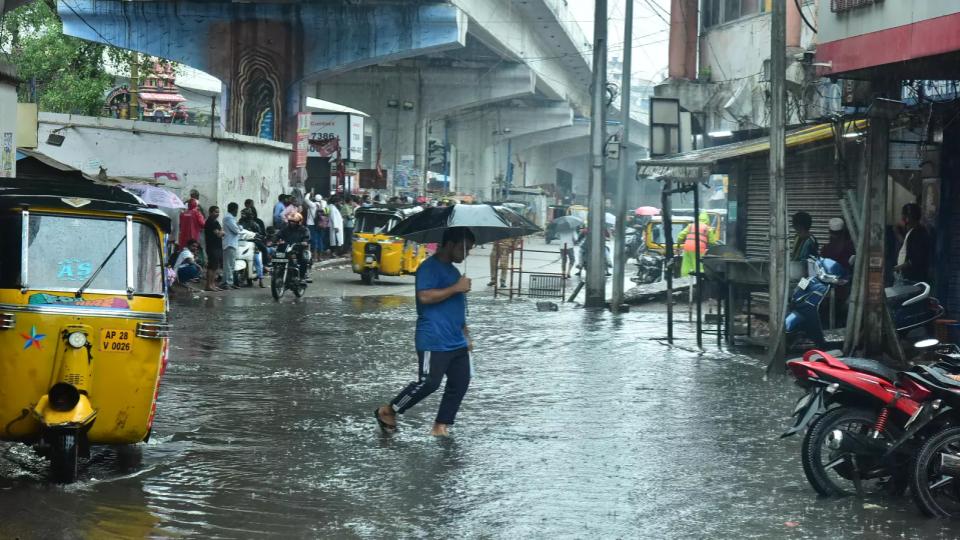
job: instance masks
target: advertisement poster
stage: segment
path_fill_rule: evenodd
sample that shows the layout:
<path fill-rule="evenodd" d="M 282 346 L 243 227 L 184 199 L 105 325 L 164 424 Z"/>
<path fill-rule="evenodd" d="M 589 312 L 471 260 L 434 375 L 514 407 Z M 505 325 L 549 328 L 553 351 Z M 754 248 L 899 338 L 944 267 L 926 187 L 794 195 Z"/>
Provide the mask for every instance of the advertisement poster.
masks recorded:
<path fill-rule="evenodd" d="M 0 176 L 10 178 L 15 176 L 14 169 L 14 134 L 11 132 L 4 132 L 2 140 L 2 156 L 0 156 L 0 164 L 2 164 L 2 170 L 0 170 Z"/>
<path fill-rule="evenodd" d="M 311 117 L 310 113 L 301 112 L 297 114 L 297 127 L 295 153 L 295 167 L 302 168 L 306 166 L 309 149 L 309 139 L 311 123 Z"/>
<path fill-rule="evenodd" d="M 324 144 L 318 144 L 318 142 L 324 142 L 338 139 L 343 144 L 348 141 L 349 129 L 348 115 L 342 114 L 318 113 L 312 113 L 309 126 L 309 157 L 330 157 L 336 153 L 332 145 Z"/>
<path fill-rule="evenodd" d="M 349 136 L 349 150 L 346 157 L 350 161 L 359 162 L 364 160 L 364 117 L 356 115 L 350 115 Z"/>

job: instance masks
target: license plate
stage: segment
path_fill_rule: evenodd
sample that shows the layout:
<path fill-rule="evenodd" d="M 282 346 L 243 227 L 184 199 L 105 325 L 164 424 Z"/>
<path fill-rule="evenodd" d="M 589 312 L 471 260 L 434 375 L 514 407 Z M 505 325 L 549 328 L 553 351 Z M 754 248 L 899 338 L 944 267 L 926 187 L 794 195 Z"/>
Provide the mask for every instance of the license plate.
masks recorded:
<path fill-rule="evenodd" d="M 128 353 L 132 351 L 132 340 L 133 336 L 131 331 L 114 329 L 102 329 L 99 342 L 99 351 L 110 352 Z"/>
<path fill-rule="evenodd" d="M 809 404 L 813 397 L 813 393 L 808 393 L 800 398 L 797 403 L 794 409 L 793 414 L 797 413 L 803 409 Z"/>
<path fill-rule="evenodd" d="M 375 259 L 374 258 L 373 256 L 366 256 L 365 258 L 365 262 L 368 263 L 373 263 Z"/>
<path fill-rule="evenodd" d="M 286 258 L 286 254 L 282 252 L 277 252 L 274 256 L 273 258 L 276 259 L 284 259 Z"/>
<path fill-rule="evenodd" d="M 807 278 L 803 278 L 798 282 L 798 287 L 802 290 L 806 290 L 810 283 L 810 280 Z"/>

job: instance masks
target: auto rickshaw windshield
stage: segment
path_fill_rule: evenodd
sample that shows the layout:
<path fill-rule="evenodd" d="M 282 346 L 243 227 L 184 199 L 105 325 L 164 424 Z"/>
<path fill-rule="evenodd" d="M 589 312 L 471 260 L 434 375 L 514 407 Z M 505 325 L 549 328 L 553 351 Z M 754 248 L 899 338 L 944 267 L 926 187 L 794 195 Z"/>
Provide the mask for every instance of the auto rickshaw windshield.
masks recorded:
<path fill-rule="evenodd" d="M 399 221 L 395 215 L 383 213 L 374 213 L 358 213 L 355 233 L 379 234 L 383 234 L 394 227 Z"/>
<path fill-rule="evenodd" d="M 72 215 L 29 213 L 29 226 L 26 232 L 27 250 L 22 250 L 22 219 L 20 213 L 12 213 L 2 217 L 0 228 L 5 231 L 0 241 L 5 257 L 12 255 L 0 275 L 0 288 L 19 288 L 25 283 L 31 289 L 75 292 L 82 287 L 88 292 L 126 293 L 129 288 L 134 294 L 157 295 L 164 293 L 163 274 L 159 238 L 155 228 L 149 224 L 131 220 L 129 232 L 126 220 Z"/>

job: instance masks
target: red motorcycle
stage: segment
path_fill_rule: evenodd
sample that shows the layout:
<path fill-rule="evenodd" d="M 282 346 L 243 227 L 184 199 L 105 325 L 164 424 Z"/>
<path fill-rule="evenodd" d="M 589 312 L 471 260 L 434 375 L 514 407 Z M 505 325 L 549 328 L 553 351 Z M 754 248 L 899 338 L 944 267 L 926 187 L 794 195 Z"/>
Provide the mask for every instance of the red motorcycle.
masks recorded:
<path fill-rule="evenodd" d="M 931 397 L 931 392 L 914 379 L 905 376 L 875 360 L 860 358 L 838 358 L 823 351 L 810 350 L 799 360 L 788 361 L 787 365 L 799 385 L 807 390 L 794 407 L 795 423 L 781 437 L 787 437 L 807 429 L 802 446 L 802 462 L 806 477 L 816 491 L 824 496 L 863 495 L 878 493 L 902 494 L 908 483 L 908 465 L 913 448 L 909 440 L 903 437 L 905 431 L 921 412 L 921 403 Z"/>

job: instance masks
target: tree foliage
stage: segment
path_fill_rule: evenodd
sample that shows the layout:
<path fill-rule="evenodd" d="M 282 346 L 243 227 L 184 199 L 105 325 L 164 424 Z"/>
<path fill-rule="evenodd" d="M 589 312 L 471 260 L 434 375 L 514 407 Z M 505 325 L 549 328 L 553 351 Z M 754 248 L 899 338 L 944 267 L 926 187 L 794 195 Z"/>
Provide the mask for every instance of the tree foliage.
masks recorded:
<path fill-rule="evenodd" d="M 152 60 L 125 50 L 68 36 L 63 33 L 63 24 L 56 10 L 56 0 L 38 0 L 24 5 L 6 14 L 0 27 L 0 49 L 5 60 L 16 67 L 18 76 L 23 80 L 19 92 L 20 101 L 38 103 L 41 111 L 93 115 L 100 115 L 103 109 L 105 96 L 115 84 L 115 77 L 108 72 L 108 65 L 129 66 L 135 61 L 142 67 L 141 74 L 147 74 L 152 68 Z"/>

